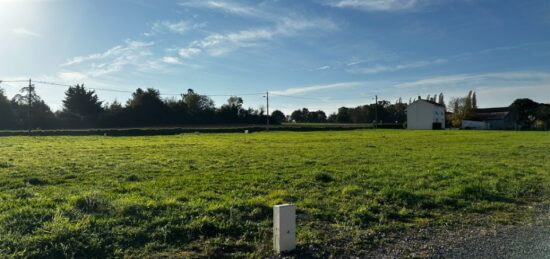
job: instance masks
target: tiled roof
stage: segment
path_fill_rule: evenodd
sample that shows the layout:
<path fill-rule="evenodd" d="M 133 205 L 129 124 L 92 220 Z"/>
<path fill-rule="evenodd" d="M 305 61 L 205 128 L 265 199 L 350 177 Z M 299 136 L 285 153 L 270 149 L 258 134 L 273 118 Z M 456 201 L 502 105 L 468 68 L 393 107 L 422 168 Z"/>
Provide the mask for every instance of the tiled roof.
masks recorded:
<path fill-rule="evenodd" d="M 511 109 L 508 107 L 500 107 L 496 108 L 490 108 L 476 109 L 473 114 L 473 115 L 467 118 L 469 120 L 481 121 L 492 120 L 502 120 L 506 118 L 511 112 Z"/>

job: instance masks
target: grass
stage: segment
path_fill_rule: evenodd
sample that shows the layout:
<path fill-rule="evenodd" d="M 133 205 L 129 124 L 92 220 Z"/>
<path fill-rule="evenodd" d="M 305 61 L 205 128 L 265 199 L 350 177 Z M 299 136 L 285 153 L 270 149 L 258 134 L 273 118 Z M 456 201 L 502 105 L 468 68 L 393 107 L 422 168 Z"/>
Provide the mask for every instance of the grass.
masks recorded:
<path fill-rule="evenodd" d="M 190 134 L 174 136 L 138 137 L 0 137 L 0 257 L 88 257 L 264 257 L 272 255 L 271 246 L 272 206 L 281 203 L 295 203 L 298 207 L 298 255 L 320 257 L 357 255 L 383 242 L 385 234 L 430 224 L 441 224 L 480 214 L 495 215 L 505 218 L 528 204 L 550 201 L 550 135 L 543 132 L 512 132 L 358 130 L 337 132 L 278 132 L 247 134 Z"/>

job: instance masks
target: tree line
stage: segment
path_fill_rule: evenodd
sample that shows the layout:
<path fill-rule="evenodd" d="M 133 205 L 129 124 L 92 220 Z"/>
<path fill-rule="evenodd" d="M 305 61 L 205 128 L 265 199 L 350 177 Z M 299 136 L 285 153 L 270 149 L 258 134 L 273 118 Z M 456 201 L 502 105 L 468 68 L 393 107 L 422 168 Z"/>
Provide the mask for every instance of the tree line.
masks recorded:
<path fill-rule="evenodd" d="M 220 107 L 216 107 L 213 100 L 208 96 L 199 94 L 190 88 L 178 98 L 162 98 L 159 90 L 151 88 L 145 89 L 138 88 L 124 104 L 119 102 L 107 103 L 101 101 L 95 91 L 86 89 L 82 84 L 67 88 L 61 110 L 53 112 L 32 87 L 23 87 L 20 93 L 9 99 L 0 87 L 0 130 L 67 128 L 68 129 L 89 128 L 154 127 L 211 124 L 266 124 L 266 112 L 262 109 L 244 108 L 243 99 L 237 96 L 232 96 Z M 404 103 L 401 97 L 393 103 L 383 99 L 377 103 L 358 106 L 353 108 L 341 107 L 337 112 L 327 115 L 323 110 L 311 111 L 306 108 L 298 109 L 287 115 L 276 109 L 269 117 L 270 124 L 276 124 L 287 122 L 314 123 L 370 123 L 404 125 L 407 119 L 406 108 L 415 101 L 423 98 L 419 96 Z M 523 129 L 548 129 L 550 125 L 550 104 L 541 104 L 528 99 L 517 99 L 511 106 L 519 112 L 519 123 Z M 460 127 L 463 120 L 472 116 L 477 108 L 477 94 L 471 90 L 465 97 L 452 98 L 447 107 L 447 111 L 452 111 L 447 117 L 448 126 Z M 444 94 L 429 95 L 423 99 L 446 106 Z"/>
<path fill-rule="evenodd" d="M 267 122 L 264 109 L 243 108 L 243 98 L 235 96 L 231 97 L 220 107 L 215 107 L 214 102 L 209 96 L 199 94 L 190 89 L 178 98 L 163 99 L 158 89 L 138 89 L 132 93 L 131 98 L 124 104 L 116 101 L 112 103 L 105 103 L 101 101 L 95 91 L 86 89 L 82 84 L 67 88 L 61 111 L 53 112 L 47 104 L 37 94 L 34 88 L 25 87 L 21 89 L 21 94 L 17 94 L 10 100 L 0 88 L 0 129 L 9 129 L 13 130 L 22 129 L 85 128 L 151 127 L 168 126 L 175 126 L 189 124 L 258 124 Z"/>

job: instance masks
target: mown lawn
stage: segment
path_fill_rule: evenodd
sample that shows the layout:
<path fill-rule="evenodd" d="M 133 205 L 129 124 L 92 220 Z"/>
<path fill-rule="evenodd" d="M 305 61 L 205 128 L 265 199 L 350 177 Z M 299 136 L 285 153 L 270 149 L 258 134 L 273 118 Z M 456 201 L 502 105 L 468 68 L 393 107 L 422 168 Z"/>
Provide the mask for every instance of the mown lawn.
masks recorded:
<path fill-rule="evenodd" d="M 392 130 L 360 130 L 343 132 L 279 132 L 246 134 L 194 134 L 154 137 L 0 137 L 0 257 L 156 257 L 161 256 L 184 257 L 217 256 L 240 257 L 263 257 L 271 255 L 272 205 L 288 202 L 298 204 L 298 254 L 318 257 L 359 255 L 380 243 L 385 234 L 427 224 L 441 224 L 479 213 L 497 215 L 503 221 L 524 205 L 550 201 L 550 134 L 541 132 L 412 131 Z"/>

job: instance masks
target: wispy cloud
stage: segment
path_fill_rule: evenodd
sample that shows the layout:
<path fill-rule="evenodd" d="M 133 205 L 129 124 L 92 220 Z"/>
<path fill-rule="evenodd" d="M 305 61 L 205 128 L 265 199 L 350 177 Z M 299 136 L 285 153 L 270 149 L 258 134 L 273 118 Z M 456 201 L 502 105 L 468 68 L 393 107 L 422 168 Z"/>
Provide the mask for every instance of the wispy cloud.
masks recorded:
<path fill-rule="evenodd" d="M 76 82 L 80 81 L 85 80 L 89 77 L 88 76 L 84 74 L 79 72 L 69 71 L 63 71 L 58 74 L 59 79 L 60 79 L 66 82 Z"/>
<path fill-rule="evenodd" d="M 284 37 L 295 36 L 306 30 L 312 29 L 321 30 L 329 30 L 336 29 L 337 25 L 328 18 L 308 17 L 303 17 L 294 13 L 285 13 L 280 10 L 267 10 L 260 5 L 246 5 L 232 1 L 213 0 L 207 1 L 190 0 L 179 3 L 178 5 L 189 8 L 198 8 L 211 10 L 254 19 L 260 19 L 272 24 L 256 28 L 250 28 L 221 33 L 217 32 L 211 34 L 201 39 L 194 41 L 187 46 L 179 49 L 179 53 L 182 58 L 190 58 L 200 54 L 206 54 L 212 56 L 218 56 L 241 48 L 257 46 L 261 44 L 278 37 Z"/>
<path fill-rule="evenodd" d="M 171 21 L 163 20 L 161 21 L 157 21 L 152 24 L 149 32 L 142 33 L 143 35 L 149 37 L 161 33 L 166 33 L 183 34 L 191 30 L 200 28 L 206 25 L 203 23 L 198 24 L 183 20 L 177 21 Z"/>
<path fill-rule="evenodd" d="M 355 73 L 366 74 L 374 74 L 386 72 L 393 72 L 408 69 L 420 68 L 429 66 L 434 65 L 446 63 L 448 61 L 445 59 L 433 59 L 435 60 L 430 60 L 418 61 L 400 64 L 392 65 L 376 65 L 368 67 L 356 68 L 351 69 L 350 71 Z"/>
<path fill-rule="evenodd" d="M 97 53 L 86 56 L 75 57 L 69 60 L 65 63 L 61 65 L 64 68 L 78 69 L 79 72 L 89 77 L 96 77 L 121 71 L 123 69 L 128 66 L 133 66 L 141 70 L 157 68 L 159 63 L 151 60 L 152 53 L 150 47 L 155 44 L 152 42 L 146 42 L 127 40 L 125 43 L 114 47 L 102 53 Z"/>
<path fill-rule="evenodd" d="M 165 63 L 175 65 L 179 65 L 184 64 L 178 59 L 180 58 L 169 56 L 165 56 L 167 57 L 163 57 L 162 61 Z"/>
<path fill-rule="evenodd" d="M 319 29 L 324 30 L 331 29 L 335 29 L 336 25 L 329 20 L 323 19 L 313 19 L 297 18 L 281 17 L 274 27 L 257 28 L 222 34 L 220 33 L 214 33 L 200 40 L 196 40 L 186 47 L 180 49 L 179 53 L 182 58 L 190 58 L 205 52 L 211 56 L 218 56 L 235 50 L 240 48 L 256 46 L 261 43 L 279 37 L 287 37 L 292 36 L 309 29 Z"/>
<path fill-rule="evenodd" d="M 198 1 L 187 1 L 179 3 L 179 5 L 185 7 L 198 8 L 202 8 L 214 10 L 241 16 L 258 17 L 264 18 L 272 16 L 260 10 L 260 9 L 249 6 L 242 5 L 234 2 L 224 1 Z"/>
<path fill-rule="evenodd" d="M 331 68 L 332 67 L 327 65 L 325 66 L 321 66 L 316 68 L 315 70 L 322 71 L 323 70 L 327 70 Z"/>
<path fill-rule="evenodd" d="M 350 8 L 368 11 L 399 11 L 412 9 L 419 6 L 421 4 L 425 4 L 431 1 L 423 0 L 330 0 L 325 3 L 330 6 L 342 8 Z"/>
<path fill-rule="evenodd" d="M 42 35 L 41 34 L 30 30 L 22 27 L 18 27 L 20 28 L 15 28 L 11 31 L 15 34 L 24 36 L 35 37 L 42 37 Z"/>
<path fill-rule="evenodd" d="M 459 86 L 474 85 L 479 86 L 500 84 L 504 86 L 508 85 L 517 86 L 534 83 L 539 84 L 547 84 L 550 88 L 550 73 L 546 72 L 518 71 L 512 72 L 485 73 L 479 74 L 462 74 L 439 76 L 431 77 L 414 81 L 400 83 L 395 86 L 405 88 L 425 87 L 438 86 L 438 87 L 445 86 Z"/>
<path fill-rule="evenodd" d="M 353 82 L 346 82 L 330 84 L 317 85 L 307 86 L 301 87 L 289 88 L 285 90 L 277 91 L 272 91 L 271 93 L 275 95 L 295 95 L 324 90 L 334 89 L 353 88 L 363 86 L 368 83 L 367 82 L 361 81 L 357 81 Z"/>
<path fill-rule="evenodd" d="M 152 29 L 157 32 L 166 31 L 174 33 L 182 34 L 188 30 L 191 26 L 189 22 L 185 21 L 180 21 L 175 22 L 167 21 L 158 21 L 154 23 L 153 22 Z"/>

